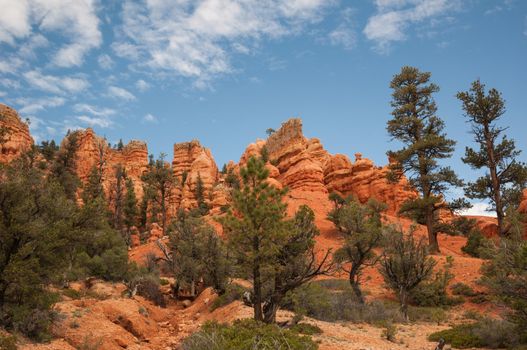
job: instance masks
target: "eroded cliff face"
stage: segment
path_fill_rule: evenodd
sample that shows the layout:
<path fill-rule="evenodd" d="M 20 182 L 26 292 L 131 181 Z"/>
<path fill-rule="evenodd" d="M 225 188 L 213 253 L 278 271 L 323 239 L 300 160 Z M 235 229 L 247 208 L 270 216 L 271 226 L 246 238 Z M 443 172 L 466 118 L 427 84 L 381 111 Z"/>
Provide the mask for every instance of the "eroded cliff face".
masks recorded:
<path fill-rule="evenodd" d="M 197 206 L 196 195 L 196 187 L 200 178 L 202 182 L 205 202 L 211 205 L 214 200 L 214 191 L 219 179 L 219 174 L 218 169 L 210 150 L 202 146 L 199 141 L 195 140 L 190 142 L 178 143 L 174 144 L 174 157 L 172 163 L 173 172 L 178 181 L 175 198 L 173 205 L 187 209 Z"/>
<path fill-rule="evenodd" d="M 527 216 L 527 190 L 526 188 L 523 192 L 523 197 L 520 205 L 518 211 L 519 209 L 519 212 L 526 216 Z M 524 236 L 527 237 L 527 222 L 524 231 Z"/>
<path fill-rule="evenodd" d="M 0 103 L 0 129 L 4 129 L 5 131 L 4 139 L 0 143 L 0 163 L 6 163 L 11 161 L 30 149 L 34 142 L 30 134 L 28 125 L 21 120 L 17 112 L 12 108 Z"/>
<path fill-rule="evenodd" d="M 146 143 L 139 141 L 132 140 L 120 150 L 110 147 L 106 140 L 96 135 L 91 128 L 77 132 L 78 149 L 76 153 L 76 168 L 77 174 L 84 184 L 87 180 L 92 168 L 102 166 L 103 172 L 103 186 L 108 196 L 115 181 L 115 174 L 116 168 L 119 164 L 124 168 L 127 177 L 131 178 L 134 184 L 134 189 L 138 198 L 141 199 L 143 194 L 143 190 L 141 178 L 142 174 L 147 171 L 148 165 L 148 151 Z"/>

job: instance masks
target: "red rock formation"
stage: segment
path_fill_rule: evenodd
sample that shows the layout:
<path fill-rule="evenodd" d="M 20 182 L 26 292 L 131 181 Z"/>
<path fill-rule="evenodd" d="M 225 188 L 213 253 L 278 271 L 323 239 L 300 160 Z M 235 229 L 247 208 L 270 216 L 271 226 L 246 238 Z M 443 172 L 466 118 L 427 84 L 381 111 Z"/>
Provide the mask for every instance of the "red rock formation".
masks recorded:
<path fill-rule="evenodd" d="M 178 143 L 174 144 L 174 156 L 172 164 L 174 174 L 179 182 L 179 189 L 173 204 L 178 207 L 189 208 L 196 206 L 196 200 L 195 195 L 198 178 L 201 178 L 203 185 L 206 203 L 210 203 L 214 201 L 212 197 L 213 196 L 214 188 L 218 182 L 219 178 L 218 169 L 210 150 L 202 146 L 196 139 L 190 142 Z"/>
<path fill-rule="evenodd" d="M 142 198 L 143 191 L 141 179 L 141 175 L 147 170 L 148 162 L 148 152 L 146 143 L 139 141 L 131 141 L 120 150 L 109 147 L 106 140 L 96 135 L 92 129 L 89 128 L 85 130 L 77 132 L 78 138 L 78 149 L 76 155 L 76 167 L 77 173 L 82 182 L 86 182 L 92 168 L 102 162 L 103 170 L 103 186 L 108 195 L 115 178 L 115 168 L 119 165 L 123 166 L 127 176 L 131 178 L 134 184 L 134 188 L 137 198 Z"/>
<path fill-rule="evenodd" d="M 523 192 L 523 197 L 518 210 L 520 210 L 518 211 L 526 216 L 527 216 L 527 189 L 524 189 Z M 527 222 L 525 225 L 525 235 L 524 235 L 527 239 Z"/>
<path fill-rule="evenodd" d="M 6 163 L 11 161 L 26 151 L 30 149 L 34 142 L 30 134 L 28 125 L 21 120 L 17 112 L 13 109 L 5 105 L 0 103 L 0 129 L 5 129 L 4 142 L 0 142 L 0 163 Z"/>

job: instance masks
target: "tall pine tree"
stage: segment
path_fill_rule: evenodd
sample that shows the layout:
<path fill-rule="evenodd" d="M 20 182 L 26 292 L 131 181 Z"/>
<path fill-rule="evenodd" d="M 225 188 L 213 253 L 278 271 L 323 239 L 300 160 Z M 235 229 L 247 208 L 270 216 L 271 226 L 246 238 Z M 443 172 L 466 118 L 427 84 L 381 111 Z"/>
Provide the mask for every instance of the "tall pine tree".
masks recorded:
<path fill-rule="evenodd" d="M 474 169 L 487 169 L 486 174 L 475 181 L 468 184 L 465 190 L 467 197 L 474 199 L 480 199 L 491 200 L 492 208 L 496 213 L 498 222 L 499 235 L 506 235 L 509 229 L 504 221 L 507 209 L 517 207 L 521 198 L 521 191 L 527 183 L 527 168 L 525 164 L 518 161 L 517 158 L 522 152 L 516 148 L 514 140 L 508 138 L 504 133 L 507 128 L 501 127 L 497 124 L 505 112 L 505 102 L 500 92 L 495 89 L 490 89 L 486 94 L 484 85 L 477 79 L 472 85 L 469 91 L 457 93 L 457 97 L 461 101 L 465 116 L 470 122 L 475 143 L 479 146 L 479 150 L 467 147 L 463 161 L 468 164 Z"/>
<path fill-rule="evenodd" d="M 419 198 L 406 202 L 401 210 L 403 214 L 409 215 L 426 225 L 428 232 L 430 251 L 435 252 L 440 251 L 437 239 L 438 210 L 449 206 L 444 201 L 442 195 L 451 185 L 458 186 L 463 185 L 452 169 L 448 167 L 442 167 L 438 164 L 439 160 L 451 157 L 454 150 L 455 141 L 448 138 L 444 132 L 444 122 L 436 114 L 437 108 L 432 95 L 439 90 L 438 85 L 429 82 L 431 74 L 427 72 L 420 72 L 417 68 L 404 66 L 400 73 L 394 76 L 390 84 L 393 90 L 391 105 L 393 109 L 392 113 L 393 118 L 388 121 L 387 130 L 393 139 L 399 141 L 403 146 L 401 150 L 387 152 L 397 162 L 392 167 L 392 175 L 399 176 L 404 173 L 409 177 L 409 181 L 420 193 Z"/>

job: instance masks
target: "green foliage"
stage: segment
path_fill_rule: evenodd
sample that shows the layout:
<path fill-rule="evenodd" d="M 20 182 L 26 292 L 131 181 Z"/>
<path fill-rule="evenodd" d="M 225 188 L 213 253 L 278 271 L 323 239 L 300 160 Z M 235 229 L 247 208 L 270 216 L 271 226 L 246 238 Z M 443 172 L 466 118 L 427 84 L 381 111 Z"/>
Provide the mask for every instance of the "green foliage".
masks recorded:
<path fill-rule="evenodd" d="M 269 160 L 269 152 L 266 146 L 265 145 L 261 148 L 260 153 L 261 160 L 265 163 L 267 163 Z"/>
<path fill-rule="evenodd" d="M 329 198 L 334 202 L 335 206 L 328 214 L 328 219 L 332 221 L 342 235 L 344 242 L 341 248 L 336 251 L 333 258 L 338 263 L 340 268 L 349 275 L 349 280 L 355 294 L 360 302 L 364 302 L 360 285 L 360 279 L 363 269 L 368 266 L 372 266 L 378 261 L 373 249 L 380 245 L 383 235 L 384 226 L 382 222 L 382 213 L 386 209 L 386 205 L 379 203 L 371 198 L 366 205 L 362 205 L 359 201 L 351 198 L 343 199 L 333 193 Z"/>
<path fill-rule="evenodd" d="M 228 168 L 230 169 L 226 169 L 226 173 L 225 182 L 227 185 L 233 189 L 238 190 L 240 187 L 240 181 L 239 177 L 235 174 L 232 168 Z"/>
<path fill-rule="evenodd" d="M 229 272 L 229 265 L 226 256 L 226 250 L 222 240 L 218 236 L 212 226 L 206 222 L 202 217 L 190 215 L 184 211 L 180 211 L 176 220 L 170 225 L 169 230 L 170 241 L 169 248 L 171 259 L 169 266 L 175 277 L 179 287 L 189 290 L 194 294 L 196 293 L 195 287 L 198 282 L 203 281 L 205 287 L 210 286 L 214 287 L 217 291 L 224 292 Z"/>
<path fill-rule="evenodd" d="M 522 234 L 521 226 L 518 231 L 510 238 L 501 238 L 499 245 L 494 248 L 491 255 L 492 259 L 483 266 L 483 282 L 495 297 L 506 305 L 511 309 L 511 314 L 509 320 L 518 326 L 522 338 L 527 341 L 527 241 L 523 239 Z"/>
<path fill-rule="evenodd" d="M 132 226 L 136 226 L 138 222 L 137 217 L 138 219 L 138 209 L 137 205 L 138 201 L 136 196 L 133 182 L 131 178 L 127 178 L 125 186 L 126 188 L 126 192 L 124 200 L 124 206 L 123 210 L 124 218 L 124 223 L 128 231 Z"/>
<path fill-rule="evenodd" d="M 57 151 L 51 166 L 51 172 L 50 176 L 56 180 L 61 185 L 65 192 L 68 199 L 72 200 L 76 200 L 77 189 L 80 184 L 80 181 L 76 174 L 75 167 L 76 157 L 76 153 L 78 149 L 78 132 L 74 132 L 70 133 L 68 130 L 68 133 L 62 144 L 62 147 Z"/>
<path fill-rule="evenodd" d="M 147 173 L 143 174 L 141 178 L 144 184 L 145 193 L 144 194 L 144 220 L 146 225 L 147 211 L 150 211 L 150 215 L 152 222 L 156 222 L 160 221 L 164 233 L 167 227 L 167 216 L 168 204 L 172 195 L 173 189 L 177 182 L 172 170 L 168 164 L 164 160 L 166 154 L 161 154 L 159 158 L 155 160 L 151 155 Z"/>
<path fill-rule="evenodd" d="M 318 345 L 307 336 L 302 336 L 292 330 L 282 329 L 275 325 L 268 325 L 251 320 L 245 319 L 235 321 L 232 326 L 210 322 L 204 324 L 199 332 L 192 335 L 184 340 L 182 346 L 182 350 L 222 350 L 226 349 L 235 350 L 244 350 L 248 349 L 263 350 L 314 350 L 318 349 Z"/>
<path fill-rule="evenodd" d="M 220 294 L 213 302 L 210 307 L 210 311 L 214 311 L 218 308 L 225 306 L 231 303 L 236 300 L 242 300 L 243 294 L 248 291 L 248 290 L 238 284 L 234 283 L 231 283 L 226 286 L 224 293 Z"/>
<path fill-rule="evenodd" d="M 505 133 L 507 128 L 498 126 L 497 124 L 505 112 L 505 102 L 500 92 L 495 89 L 485 90 L 485 85 L 477 80 L 472 83 L 470 90 L 465 92 L 460 92 L 456 95 L 461 102 L 466 117 L 470 123 L 475 142 L 479 149 L 467 147 L 463 161 L 474 169 L 487 169 L 485 175 L 468 184 L 464 191 L 468 198 L 491 200 L 492 208 L 496 211 L 500 236 L 506 234 L 509 229 L 505 223 L 506 212 L 517 207 L 521 199 L 521 192 L 527 183 L 527 165 L 516 160 L 522 152 L 516 148 L 514 140 L 508 139 Z"/>
<path fill-rule="evenodd" d="M 300 334 L 311 335 L 322 334 L 323 332 L 321 328 L 315 325 L 310 324 L 306 323 L 298 323 L 296 324 L 290 328 L 291 330 L 292 331 Z"/>
<path fill-rule="evenodd" d="M 160 280 L 158 276 L 151 274 L 142 274 L 132 278 L 127 284 L 129 290 L 133 295 L 135 291 L 139 295 L 152 302 L 156 305 L 162 307 L 166 307 L 166 302 L 162 293 L 160 290 Z"/>
<path fill-rule="evenodd" d="M 463 252 L 471 256 L 480 258 L 484 256 L 484 250 L 491 242 L 479 231 L 477 230 L 470 233 L 466 243 L 461 249 Z"/>
<path fill-rule="evenodd" d="M 0 349 L 5 350 L 15 350 L 17 349 L 16 342 L 16 338 L 13 336 L 7 335 L 3 335 L 1 332 L 0 335 Z"/>
<path fill-rule="evenodd" d="M 285 190 L 280 190 L 272 186 L 266 181 L 269 173 L 261 159 L 252 157 L 247 161 L 247 166 L 240 169 L 240 175 L 243 181 L 241 188 L 233 191 L 233 201 L 231 210 L 221 220 L 224 230 L 229 242 L 229 249 L 241 274 L 245 277 L 253 280 L 252 300 L 255 319 L 259 321 L 274 322 L 277 310 L 282 300 L 289 291 L 295 289 L 316 276 L 326 272 L 325 267 L 329 252 L 323 257 L 321 262 L 317 262 L 314 251 L 315 237 L 319 233 L 314 223 L 314 212 L 304 205 L 299 209 L 292 220 L 286 219 L 286 206 L 282 200 Z"/>
<path fill-rule="evenodd" d="M 461 349 L 470 348 L 478 348 L 482 347 L 494 349 L 503 348 L 514 348 L 521 343 L 518 333 L 517 327 L 513 324 L 507 321 L 488 319 L 481 320 L 476 323 L 455 326 L 449 329 L 433 333 L 427 338 L 431 341 L 438 341 L 442 338 L 453 347 Z"/>
<path fill-rule="evenodd" d="M 457 295 L 459 295 L 469 297 L 473 297 L 477 295 L 477 293 L 468 285 L 464 283 L 460 282 L 454 284 L 450 287 L 452 291 L 452 294 Z"/>
<path fill-rule="evenodd" d="M 447 293 L 447 287 L 450 281 L 453 279 L 454 275 L 450 273 L 450 269 L 448 265 L 442 270 L 437 272 L 433 279 L 421 283 L 410 292 L 410 298 L 413 304 L 419 306 L 425 306 L 429 307 L 434 306 L 450 306 L 462 303 L 464 299 L 457 297 L 450 297 Z"/>
<path fill-rule="evenodd" d="M 410 200 L 406 203 L 401 212 L 424 223 L 427 227 L 430 247 L 433 252 L 439 251 L 436 227 L 438 223 L 437 210 L 444 206 L 442 196 L 449 186 L 459 186 L 463 184 L 450 167 L 441 167 L 437 161 L 451 157 L 456 141 L 448 139 L 444 131 L 445 126 L 444 121 L 436 115 L 437 108 L 432 95 L 440 90 L 437 85 L 429 82 L 431 74 L 427 72 L 420 72 L 417 68 L 404 66 L 400 73 L 394 76 L 390 84 L 393 90 L 391 105 L 393 109 L 392 114 L 393 118 L 388 121 L 387 129 L 392 138 L 404 144 L 402 149 L 388 152 L 390 157 L 397 161 L 392 164 L 391 178 L 399 178 L 404 172 L 408 177 L 410 182 L 421 194 L 419 198 Z"/>
<path fill-rule="evenodd" d="M 386 322 L 382 333 L 382 336 L 391 342 L 395 342 L 396 340 L 397 329 L 396 325 L 391 322 Z"/>
<path fill-rule="evenodd" d="M 412 230 L 407 234 L 393 230 L 389 237 L 389 243 L 381 259 L 379 271 L 382 275 L 387 286 L 392 289 L 397 296 L 401 306 L 401 311 L 406 318 L 408 318 L 408 302 L 412 292 L 422 282 L 429 278 L 436 263 L 432 258 L 428 256 L 428 250 L 422 240 L 415 241 Z"/>
<path fill-rule="evenodd" d="M 210 207 L 206 202 L 205 199 L 205 190 L 203 181 L 199 172 L 198 175 L 196 182 L 195 190 L 194 192 L 197 203 L 197 208 L 200 215 L 205 215 L 209 213 Z"/>
<path fill-rule="evenodd" d="M 60 149 L 59 148 L 56 144 L 54 140 L 50 140 L 52 141 L 42 141 L 40 145 L 39 144 L 38 149 L 40 153 L 48 162 L 52 161 L 55 157 L 56 152 Z"/>

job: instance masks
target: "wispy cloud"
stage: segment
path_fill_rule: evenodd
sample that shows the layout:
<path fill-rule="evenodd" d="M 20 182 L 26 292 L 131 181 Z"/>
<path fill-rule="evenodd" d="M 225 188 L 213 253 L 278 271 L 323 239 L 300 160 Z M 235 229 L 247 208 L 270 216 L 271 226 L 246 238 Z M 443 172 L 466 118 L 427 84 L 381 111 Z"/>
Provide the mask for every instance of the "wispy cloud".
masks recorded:
<path fill-rule="evenodd" d="M 115 63 L 111 57 L 107 54 L 103 54 L 99 56 L 97 60 L 99 65 L 102 69 L 107 70 L 111 69 L 115 64 Z"/>
<path fill-rule="evenodd" d="M 342 19 L 338 27 L 333 30 L 329 34 L 329 40 L 332 45 L 338 46 L 342 46 L 344 49 L 349 50 L 353 49 L 356 46 L 357 38 L 353 22 L 353 9 L 348 8 L 343 11 L 341 15 Z"/>
<path fill-rule="evenodd" d="M 153 115 L 149 113 L 143 117 L 143 121 L 145 122 L 152 123 L 158 123 L 158 119 Z"/>
<path fill-rule="evenodd" d="M 135 84 L 136 88 L 140 91 L 143 92 L 148 90 L 151 86 L 149 83 L 144 80 L 140 79 Z"/>
<path fill-rule="evenodd" d="M 389 51 L 390 45 L 394 42 L 407 40 L 407 30 L 410 25 L 434 18 L 445 14 L 458 6 L 458 0 L 376 0 L 377 13 L 373 16 L 369 18 L 366 26 L 363 31 L 367 38 L 375 42 L 375 49 L 380 52 L 385 53 Z"/>
<path fill-rule="evenodd" d="M 73 110 L 79 113 L 87 113 L 92 115 L 101 117 L 102 116 L 106 117 L 109 116 L 116 114 L 116 110 L 109 108 L 100 108 L 96 106 L 91 105 L 82 103 L 78 104 L 73 105 Z"/>
<path fill-rule="evenodd" d="M 108 92 L 110 96 L 117 99 L 121 99 L 127 101 L 132 101 L 136 99 L 136 98 L 132 93 L 125 89 L 120 87 L 115 86 L 111 86 L 108 88 Z"/>
<path fill-rule="evenodd" d="M 87 80 L 79 77 L 61 76 L 46 75 L 37 70 L 33 70 L 25 73 L 23 75 L 28 84 L 32 87 L 48 92 L 57 94 L 74 93 L 80 92 L 86 89 L 89 85 Z"/>
<path fill-rule="evenodd" d="M 61 97 L 49 97 L 51 98 L 28 99 L 18 99 L 17 102 L 23 106 L 19 111 L 22 115 L 29 114 L 33 114 L 40 111 L 44 110 L 50 107 L 58 107 L 64 105 L 65 99 Z"/>
<path fill-rule="evenodd" d="M 84 115 L 81 116 L 78 116 L 76 119 L 85 124 L 91 127 L 97 126 L 101 128 L 108 128 L 112 126 L 114 122 L 106 117 L 92 117 Z"/>
<path fill-rule="evenodd" d="M 26 0 L 9 1 L 3 0 L 1 4 L 0 21 L 0 42 L 5 42 L 13 46 L 18 39 L 26 38 L 38 31 L 45 34 L 49 32 L 61 35 L 68 41 L 55 52 L 52 60 L 55 65 L 62 67 L 78 66 L 82 64 L 85 56 L 90 50 L 99 46 L 102 42 L 102 35 L 99 29 L 99 20 L 96 13 L 96 0 L 72 1 Z M 43 43 L 42 39 L 39 43 Z"/>
<path fill-rule="evenodd" d="M 120 30 L 121 39 L 112 46 L 117 55 L 134 60 L 138 64 L 176 76 L 188 77 L 201 82 L 202 85 L 217 76 L 235 71 L 231 64 L 230 58 L 233 53 L 250 52 L 250 45 L 246 45 L 264 38 L 276 38 L 297 33 L 304 25 L 318 21 L 324 7 L 334 2 L 325 0 L 271 0 L 267 1 L 255 0 L 203 0 L 194 2 L 192 6 L 186 1 L 148 1 L 148 5 L 141 1 L 126 1 L 123 7 L 123 24 Z M 244 47 L 243 51 L 232 49 L 234 47 Z"/>

